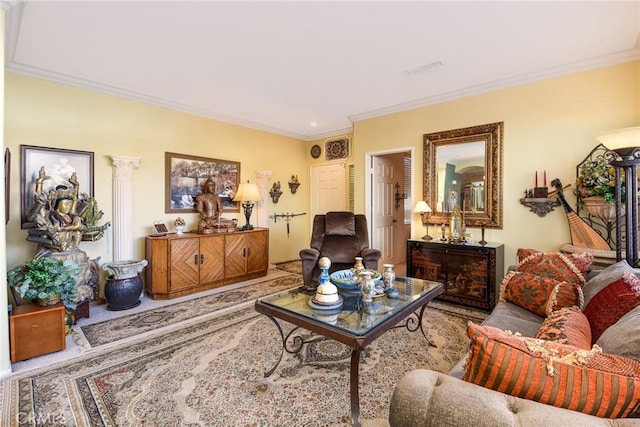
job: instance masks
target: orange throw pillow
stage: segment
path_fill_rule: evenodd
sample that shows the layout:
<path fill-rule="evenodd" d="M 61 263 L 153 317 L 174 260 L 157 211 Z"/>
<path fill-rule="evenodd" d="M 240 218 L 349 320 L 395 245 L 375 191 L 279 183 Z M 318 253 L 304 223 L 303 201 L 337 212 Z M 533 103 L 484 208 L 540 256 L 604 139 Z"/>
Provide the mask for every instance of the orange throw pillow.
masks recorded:
<path fill-rule="evenodd" d="M 549 277 L 539 276 L 530 273 L 514 271 L 509 271 L 501 283 L 499 298 L 500 301 L 509 301 L 543 317 L 545 317 L 555 310 L 565 307 L 577 306 L 581 308 L 584 300 L 581 288 L 578 284 L 561 281 L 557 281 Z"/>
<path fill-rule="evenodd" d="M 518 337 L 496 328 L 480 326 L 469 322 L 468 335 L 471 340 L 470 353 L 466 362 L 463 380 L 507 394 L 604 418 L 619 418 L 628 416 L 640 403 L 640 362 L 620 356 L 603 354 L 597 345 L 591 350 L 584 350 L 576 347 L 538 339 Z"/>
<path fill-rule="evenodd" d="M 587 350 L 591 349 L 592 345 L 592 340 L 591 329 L 587 318 L 580 310 L 577 306 L 563 308 L 552 312 L 544 321 L 535 336 L 535 338 L 547 340 L 570 345 Z"/>
<path fill-rule="evenodd" d="M 540 276 L 548 277 L 560 281 L 564 281 L 582 284 L 583 286 L 586 282 L 586 275 L 593 260 L 593 255 L 587 252 L 573 254 L 553 253 L 536 251 L 529 249 L 518 249 L 517 255 L 519 262 L 517 268 L 518 271 L 531 273 Z"/>

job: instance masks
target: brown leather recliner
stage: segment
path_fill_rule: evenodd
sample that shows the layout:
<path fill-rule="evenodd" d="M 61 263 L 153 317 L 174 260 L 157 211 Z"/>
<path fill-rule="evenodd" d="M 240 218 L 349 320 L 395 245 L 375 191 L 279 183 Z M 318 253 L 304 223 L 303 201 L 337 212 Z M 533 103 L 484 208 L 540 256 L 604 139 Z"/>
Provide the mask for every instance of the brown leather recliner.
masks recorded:
<path fill-rule="evenodd" d="M 369 248 L 367 221 L 365 215 L 349 212 L 329 212 L 325 215 L 315 215 L 314 220 L 310 248 L 302 249 L 300 255 L 302 262 L 303 279 L 304 283 L 303 290 L 313 290 L 317 287 L 320 270 L 317 265 L 318 261 L 321 257 L 328 257 L 332 263 L 328 273 L 353 267 L 356 257 L 362 257 L 365 268 L 377 270 L 381 252 L 377 249 Z"/>

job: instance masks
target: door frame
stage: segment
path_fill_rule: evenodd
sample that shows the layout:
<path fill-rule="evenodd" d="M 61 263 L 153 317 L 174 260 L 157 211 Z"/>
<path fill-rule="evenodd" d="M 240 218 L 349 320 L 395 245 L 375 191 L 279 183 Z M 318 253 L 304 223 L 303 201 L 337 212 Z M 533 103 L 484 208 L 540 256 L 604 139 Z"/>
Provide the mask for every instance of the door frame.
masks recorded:
<path fill-rule="evenodd" d="M 415 153 L 415 147 L 411 146 L 403 147 L 371 152 L 365 152 L 365 214 L 367 218 L 371 218 L 371 221 L 368 221 L 369 235 L 373 238 L 374 223 L 372 202 L 373 202 L 372 194 L 374 182 L 373 181 L 373 158 L 375 157 L 393 154 L 409 152 L 411 157 L 411 182 L 415 183 L 416 158 Z M 416 185 L 413 185 L 409 196 L 412 202 L 417 200 L 415 192 L 418 190 Z M 413 219 L 411 225 L 411 235 L 413 235 Z M 371 241 L 371 246 L 372 248 L 375 242 Z"/>

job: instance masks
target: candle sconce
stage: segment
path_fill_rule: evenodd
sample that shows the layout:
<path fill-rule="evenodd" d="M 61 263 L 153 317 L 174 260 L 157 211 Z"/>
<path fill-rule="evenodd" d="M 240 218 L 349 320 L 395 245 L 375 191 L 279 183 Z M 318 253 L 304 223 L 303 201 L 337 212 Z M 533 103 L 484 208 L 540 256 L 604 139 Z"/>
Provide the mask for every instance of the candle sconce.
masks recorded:
<path fill-rule="evenodd" d="M 547 214 L 554 210 L 555 207 L 560 206 L 560 201 L 556 198 L 549 198 L 548 187 L 535 187 L 537 188 L 525 190 L 525 197 L 520 199 L 520 203 L 530 208 L 530 211 L 536 213 L 539 217 L 543 217 Z M 545 175 L 545 181 L 546 179 L 546 173 Z"/>
<path fill-rule="evenodd" d="M 273 203 L 276 204 L 278 203 L 279 199 L 282 194 L 280 181 L 275 182 L 269 192 Z"/>
<path fill-rule="evenodd" d="M 297 190 L 300 185 L 299 181 L 298 180 L 298 176 L 296 175 L 292 175 L 290 180 L 288 182 L 289 187 L 292 194 L 296 194 Z"/>
<path fill-rule="evenodd" d="M 400 207 L 400 200 L 408 199 L 408 195 L 405 193 L 400 193 L 400 185 L 397 181 L 394 187 L 395 189 L 395 207 L 396 211 L 398 211 Z"/>

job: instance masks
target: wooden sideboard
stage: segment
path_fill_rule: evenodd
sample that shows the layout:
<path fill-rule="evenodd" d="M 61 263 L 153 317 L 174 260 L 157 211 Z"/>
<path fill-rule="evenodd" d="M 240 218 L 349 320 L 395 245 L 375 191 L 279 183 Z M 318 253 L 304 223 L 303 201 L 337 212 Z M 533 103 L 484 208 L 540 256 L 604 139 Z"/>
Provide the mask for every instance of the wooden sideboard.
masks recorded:
<path fill-rule="evenodd" d="M 445 292 L 437 298 L 442 300 L 488 311 L 492 310 L 497 302 L 498 288 L 504 276 L 504 248 L 503 244 L 489 243 L 485 245 L 475 244 L 461 244 L 419 240 L 407 240 L 407 276 L 440 282 L 445 285 Z"/>
<path fill-rule="evenodd" d="M 10 325 L 10 333 L 11 361 L 15 362 L 66 349 L 66 335 L 65 324 L 66 310 L 61 302 L 53 306 L 44 307 L 34 304 L 15 306 L 9 319 Z"/>
<path fill-rule="evenodd" d="M 147 237 L 145 243 L 146 258 L 148 265 L 145 270 L 145 291 L 152 299 L 168 299 L 202 291 L 266 275 L 268 270 L 269 235 L 267 228 L 256 228 L 252 230 L 225 233 L 203 234 L 189 233 Z"/>

